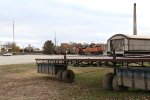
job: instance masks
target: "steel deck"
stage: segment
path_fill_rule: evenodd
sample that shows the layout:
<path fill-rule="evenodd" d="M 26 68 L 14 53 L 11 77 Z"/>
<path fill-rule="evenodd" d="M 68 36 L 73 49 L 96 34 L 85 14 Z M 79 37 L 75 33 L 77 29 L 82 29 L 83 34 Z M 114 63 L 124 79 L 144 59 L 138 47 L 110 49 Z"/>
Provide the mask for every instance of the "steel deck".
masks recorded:
<path fill-rule="evenodd" d="M 72 58 L 60 59 L 34 59 L 38 62 L 44 62 L 42 61 L 52 62 L 85 62 L 83 61 L 88 62 L 88 61 L 93 62 L 98 62 L 96 61 L 100 62 L 104 61 L 111 62 L 129 62 L 127 63 L 136 62 L 150 62 L 150 58 L 145 58 L 141 57 L 143 58 L 138 57 L 134 58 L 135 57 L 130 58 L 122 57 L 101 57 L 99 58 L 78 58 L 80 59 L 76 58 L 77 59 Z"/>

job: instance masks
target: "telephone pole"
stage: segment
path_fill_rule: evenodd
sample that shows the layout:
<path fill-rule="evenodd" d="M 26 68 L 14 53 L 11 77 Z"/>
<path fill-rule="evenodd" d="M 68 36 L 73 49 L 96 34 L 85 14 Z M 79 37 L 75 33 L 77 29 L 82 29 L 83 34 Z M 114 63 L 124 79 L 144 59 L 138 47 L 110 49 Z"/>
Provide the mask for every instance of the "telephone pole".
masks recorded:
<path fill-rule="evenodd" d="M 13 54 L 15 54 L 15 40 L 14 27 L 14 19 L 13 21 Z"/>
<path fill-rule="evenodd" d="M 55 33 L 55 39 L 54 37 L 55 45 L 54 43 L 55 47 L 55 53 L 57 53 L 57 49 L 56 44 L 57 46 L 56 41 L 56 30 Z"/>

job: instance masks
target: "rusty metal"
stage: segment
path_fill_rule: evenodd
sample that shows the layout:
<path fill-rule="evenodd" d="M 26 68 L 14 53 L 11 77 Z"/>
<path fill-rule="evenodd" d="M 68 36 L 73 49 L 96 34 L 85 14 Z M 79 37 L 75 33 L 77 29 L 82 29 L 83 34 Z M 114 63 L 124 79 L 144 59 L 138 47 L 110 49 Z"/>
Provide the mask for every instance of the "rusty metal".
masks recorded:
<path fill-rule="evenodd" d="M 105 58 L 95 59 L 88 59 L 90 58 L 86 59 L 66 59 L 68 58 L 64 59 L 35 59 L 38 64 L 40 62 L 45 63 L 49 63 L 47 62 L 52 63 L 56 63 L 54 62 L 61 63 L 67 63 L 65 62 L 70 63 L 75 63 L 90 62 L 110 62 L 123 63 L 123 62 L 130 63 L 143 62 L 141 63 L 146 62 L 150 62 L 150 58 L 131 58 L 119 57 L 115 57 L 115 59 L 112 58 L 114 57 L 103 57 Z"/>

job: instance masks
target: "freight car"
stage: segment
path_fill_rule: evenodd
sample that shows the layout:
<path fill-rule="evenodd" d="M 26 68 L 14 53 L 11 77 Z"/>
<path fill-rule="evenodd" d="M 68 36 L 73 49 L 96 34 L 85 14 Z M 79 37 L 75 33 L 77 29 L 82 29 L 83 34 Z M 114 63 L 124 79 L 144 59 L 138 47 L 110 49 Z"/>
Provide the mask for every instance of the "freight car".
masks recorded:
<path fill-rule="evenodd" d="M 108 50 L 107 49 L 108 55 L 109 53 L 110 55 L 115 48 L 115 53 L 118 55 L 127 55 L 125 54 L 129 55 L 133 54 L 136 55 L 146 54 L 150 54 L 150 36 L 146 36 L 134 35 L 116 34 L 109 38 L 107 42 Z"/>

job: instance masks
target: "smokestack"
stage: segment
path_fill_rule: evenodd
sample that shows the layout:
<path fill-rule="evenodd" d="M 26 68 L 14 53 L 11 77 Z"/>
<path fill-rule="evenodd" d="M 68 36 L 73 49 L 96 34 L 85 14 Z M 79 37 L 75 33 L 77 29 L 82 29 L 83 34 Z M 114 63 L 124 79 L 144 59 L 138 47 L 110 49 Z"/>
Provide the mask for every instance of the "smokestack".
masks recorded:
<path fill-rule="evenodd" d="M 136 3 L 134 3 L 134 9 L 133 14 L 134 12 L 133 21 L 133 35 L 137 35 L 137 29 L 136 16 Z"/>

